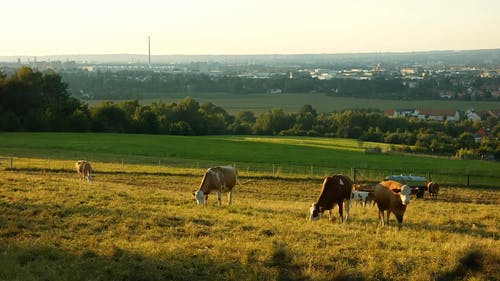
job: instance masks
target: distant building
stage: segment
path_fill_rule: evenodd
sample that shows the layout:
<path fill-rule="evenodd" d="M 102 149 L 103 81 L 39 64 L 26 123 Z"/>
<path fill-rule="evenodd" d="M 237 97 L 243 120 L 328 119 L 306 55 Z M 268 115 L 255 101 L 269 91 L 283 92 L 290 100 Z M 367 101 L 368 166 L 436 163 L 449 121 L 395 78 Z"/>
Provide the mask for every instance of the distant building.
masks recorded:
<path fill-rule="evenodd" d="M 460 116 L 458 112 L 459 111 L 447 110 L 442 110 L 424 109 L 420 109 L 422 110 L 418 110 L 418 115 L 416 116 L 420 119 L 438 121 L 452 121 L 457 122 L 460 120 Z"/>
<path fill-rule="evenodd" d="M 425 120 L 441 121 L 445 121 L 445 120 L 454 122 L 458 122 L 460 119 L 460 115 L 458 111 L 448 110 L 443 110 L 421 109 L 396 109 L 394 110 L 385 110 L 384 115 L 391 117 L 413 117 Z"/>
<path fill-rule="evenodd" d="M 280 94 L 282 93 L 282 89 L 271 89 L 267 92 L 270 94 Z"/>
<path fill-rule="evenodd" d="M 475 109 L 470 109 L 465 112 L 465 116 L 467 120 L 475 122 L 479 122 L 481 121 L 481 117 L 473 110 Z"/>

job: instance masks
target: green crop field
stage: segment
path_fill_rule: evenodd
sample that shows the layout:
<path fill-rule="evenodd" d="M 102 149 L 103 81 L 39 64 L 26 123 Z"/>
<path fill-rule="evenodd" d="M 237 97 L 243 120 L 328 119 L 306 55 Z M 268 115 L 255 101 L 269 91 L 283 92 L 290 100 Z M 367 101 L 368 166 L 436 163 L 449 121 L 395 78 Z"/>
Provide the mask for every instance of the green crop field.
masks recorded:
<path fill-rule="evenodd" d="M 325 112 L 325 113 L 347 109 L 377 109 L 384 110 L 388 109 L 409 108 L 434 109 L 447 110 L 464 110 L 472 109 L 479 110 L 500 109 L 500 102 L 484 101 L 432 100 L 393 100 L 371 99 L 340 97 L 329 97 L 323 94 L 316 93 L 312 94 L 249 94 L 242 95 L 221 93 L 194 93 L 189 95 L 200 103 L 209 102 L 221 107 L 233 114 L 243 111 L 251 111 L 257 113 L 268 111 L 274 108 L 280 108 L 287 112 L 296 112 L 300 110 L 303 105 L 310 104 L 319 112 Z M 185 97 L 185 93 L 180 94 L 165 94 L 164 101 L 168 103 L 173 102 L 177 102 Z M 161 99 L 151 99 L 146 98 L 139 102 L 144 105 L 157 101 Z M 87 101 L 91 107 L 102 101 L 96 100 L 94 101 Z"/>
<path fill-rule="evenodd" d="M 86 159 L 93 162 L 122 164 L 122 171 L 126 164 L 156 164 L 160 167 L 195 168 L 202 170 L 214 165 L 236 165 L 242 173 L 253 174 L 262 173 L 285 176 L 313 177 L 318 178 L 336 173 L 351 174 L 354 167 L 361 173 L 358 179 L 381 180 L 385 175 L 402 173 L 426 175 L 432 173 L 441 177 L 440 182 L 465 185 L 467 180 L 466 176 L 474 176 L 474 181 L 482 186 L 500 186 L 500 164 L 496 162 L 471 160 L 467 161 L 454 159 L 416 155 L 402 155 L 389 153 L 377 154 L 365 154 L 365 148 L 378 146 L 384 150 L 389 149 L 389 145 L 344 139 L 293 137 L 223 136 L 200 136 L 196 137 L 156 135 L 107 134 L 89 133 L 81 134 L 73 133 L 0 133 L 0 157 L 14 156 L 13 166 L 18 168 L 73 169 L 73 160 Z M 32 158 L 42 159 L 42 164 L 35 164 L 36 160 L 25 160 Z M 0 162 L 0 167 L 8 165 L 6 160 Z M 69 160 L 61 164 L 57 164 L 56 160 Z"/>

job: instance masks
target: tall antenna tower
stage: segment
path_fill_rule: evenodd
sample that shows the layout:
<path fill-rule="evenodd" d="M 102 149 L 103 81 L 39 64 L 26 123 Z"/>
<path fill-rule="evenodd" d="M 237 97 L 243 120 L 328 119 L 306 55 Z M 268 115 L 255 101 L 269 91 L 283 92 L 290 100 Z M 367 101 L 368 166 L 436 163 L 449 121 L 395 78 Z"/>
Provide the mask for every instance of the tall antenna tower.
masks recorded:
<path fill-rule="evenodd" d="M 151 66 L 151 55 L 150 40 L 150 36 L 148 36 L 148 64 L 150 68 Z"/>

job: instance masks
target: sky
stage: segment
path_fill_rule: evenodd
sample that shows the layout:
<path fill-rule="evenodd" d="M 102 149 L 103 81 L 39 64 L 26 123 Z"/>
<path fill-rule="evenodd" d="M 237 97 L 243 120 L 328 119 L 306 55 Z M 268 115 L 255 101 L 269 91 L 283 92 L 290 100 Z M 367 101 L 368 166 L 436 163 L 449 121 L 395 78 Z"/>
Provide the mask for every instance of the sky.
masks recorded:
<path fill-rule="evenodd" d="M 22 1 L 0 0 L 0 56 L 32 56 L 86 54 L 148 54 L 148 35 L 151 39 L 151 55 L 202 54 L 225 55 L 250 54 L 300 54 L 426 51 L 435 50 L 463 50 L 500 48 L 500 0 L 262 0 L 51 0 L 28 0 Z"/>

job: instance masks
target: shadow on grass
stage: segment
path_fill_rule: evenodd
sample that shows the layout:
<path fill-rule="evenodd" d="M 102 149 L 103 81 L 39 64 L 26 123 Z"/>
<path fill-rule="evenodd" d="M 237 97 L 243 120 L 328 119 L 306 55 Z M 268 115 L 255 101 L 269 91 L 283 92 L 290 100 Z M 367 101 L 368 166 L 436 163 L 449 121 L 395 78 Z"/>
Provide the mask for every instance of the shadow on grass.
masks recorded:
<path fill-rule="evenodd" d="M 0 280 L 194 280 L 309 280 L 302 272 L 302 268 L 293 262 L 292 255 L 284 244 L 278 244 L 264 261 L 260 258 L 253 258 L 243 261 L 222 255 L 211 256 L 209 251 L 203 249 L 177 250 L 170 252 L 156 253 L 152 256 L 147 256 L 114 246 L 102 249 L 98 254 L 91 249 L 75 249 L 70 252 L 57 246 L 59 243 L 48 245 L 41 245 L 37 240 L 41 232 L 51 231 L 55 226 L 64 227 L 75 235 L 60 235 L 60 239 L 78 239 L 78 232 L 103 232 L 115 218 L 128 221 L 127 217 L 133 216 L 122 211 L 86 205 L 67 207 L 56 204 L 38 204 L 28 201 L 12 203 L 0 202 L 0 267 Z M 160 217 L 150 222 L 161 227 L 181 227 L 187 223 L 186 219 L 171 214 Z M 66 224 L 65 219 L 72 216 L 93 217 L 104 216 L 110 220 L 98 221 L 84 221 L 72 226 Z M 204 219 L 189 220 L 197 226 L 211 225 L 212 221 Z M 134 227 L 129 223 L 124 226 Z"/>
<path fill-rule="evenodd" d="M 146 257 L 132 252 L 121 249 L 115 246 L 105 256 L 99 255 L 91 251 L 84 251 L 80 254 L 74 254 L 52 247 L 29 247 L 6 245 L 2 243 L 0 247 L 1 254 L 0 259 L 0 280 L 132 280 L 137 281 L 164 280 L 271 280 L 277 273 L 258 266 L 246 265 L 228 260 L 213 258 L 207 255 L 196 255 L 179 252 L 161 253 L 155 258 Z M 298 279 L 285 279 L 289 280 L 300 280 Z"/>
<path fill-rule="evenodd" d="M 480 280 L 498 280 L 500 277 L 500 269 L 498 266 L 500 263 L 500 255 L 493 251 L 486 249 L 468 249 L 456 263 L 455 267 L 449 271 L 441 272 L 436 275 L 435 280 L 440 281 L 465 280 L 471 280 L 471 277 L 480 276 L 485 276 L 477 279 Z"/>

